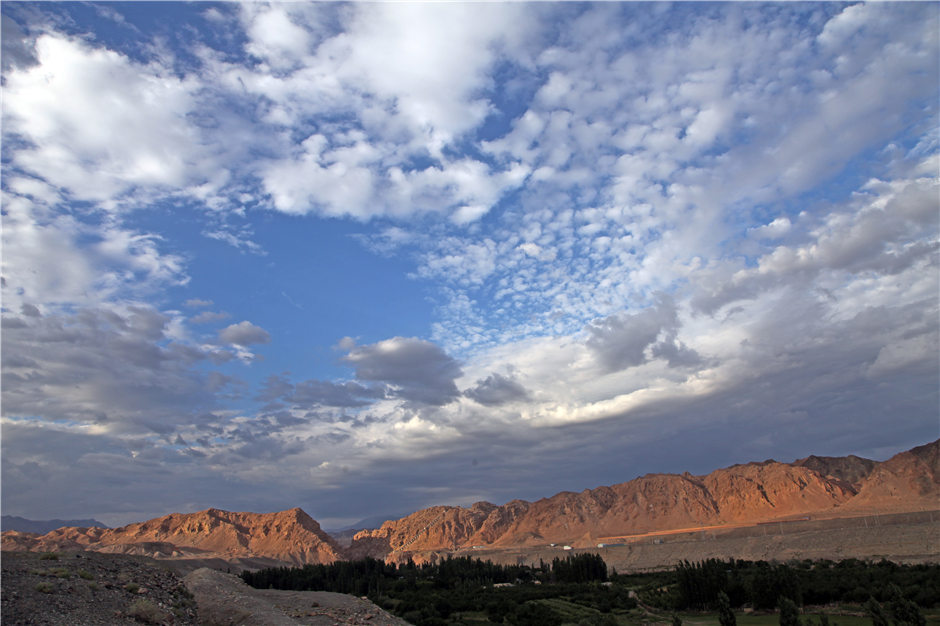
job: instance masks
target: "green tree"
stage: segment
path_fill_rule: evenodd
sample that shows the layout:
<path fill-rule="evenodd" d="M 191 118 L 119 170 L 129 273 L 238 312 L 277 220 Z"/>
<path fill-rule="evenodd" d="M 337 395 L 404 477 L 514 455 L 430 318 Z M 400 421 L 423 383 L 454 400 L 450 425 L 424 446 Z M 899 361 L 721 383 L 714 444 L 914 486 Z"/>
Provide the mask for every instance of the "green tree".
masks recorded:
<path fill-rule="evenodd" d="M 893 619 L 895 626 L 926 626 L 926 618 L 916 603 L 903 597 L 899 587 L 892 582 L 888 587 L 889 609 Z"/>
<path fill-rule="evenodd" d="M 728 595 L 722 591 L 717 594 L 717 607 L 719 622 L 720 626 L 736 626 L 736 617 L 731 607 Z"/>
<path fill-rule="evenodd" d="M 682 626 L 683 623 L 681 618 L 680 618 L 678 614 L 674 613 L 673 613 L 671 618 L 672 626 Z"/>
<path fill-rule="evenodd" d="M 765 566 L 758 569 L 752 581 L 752 590 L 754 607 L 758 609 L 774 609 L 778 604 L 778 599 L 782 596 L 791 600 L 798 606 L 802 604 L 802 595 L 799 582 L 793 570 L 785 565 L 781 564 L 774 566 Z"/>
<path fill-rule="evenodd" d="M 778 600 L 779 618 L 779 622 L 780 626 L 800 626 L 799 610 L 796 604 L 790 599 L 784 596 L 780 596 Z"/>
<path fill-rule="evenodd" d="M 888 620 L 881 606 L 873 596 L 871 596 L 866 605 L 866 609 L 870 617 L 871 617 L 873 626 L 889 626 Z"/>

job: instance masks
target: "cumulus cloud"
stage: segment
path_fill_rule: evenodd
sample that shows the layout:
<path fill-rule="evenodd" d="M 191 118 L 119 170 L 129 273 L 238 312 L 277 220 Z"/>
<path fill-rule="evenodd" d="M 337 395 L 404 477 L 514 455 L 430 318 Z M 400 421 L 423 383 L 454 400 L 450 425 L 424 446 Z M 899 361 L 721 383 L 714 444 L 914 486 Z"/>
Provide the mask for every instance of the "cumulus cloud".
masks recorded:
<path fill-rule="evenodd" d="M 353 382 L 338 383 L 313 379 L 298 383 L 292 394 L 285 396 L 287 400 L 301 407 L 307 407 L 319 405 L 334 407 L 358 408 L 370 405 L 374 400 L 384 398 L 386 393 L 384 387 L 366 386 Z"/>
<path fill-rule="evenodd" d="M 36 416 L 48 421 L 67 420 L 76 423 L 94 425 L 106 432 L 125 433 L 169 433 L 191 420 L 192 413 L 217 407 L 216 401 L 205 376 L 190 369 L 192 365 L 207 359 L 206 355 L 196 347 L 174 341 L 168 336 L 169 316 L 148 307 L 131 306 L 124 308 L 85 308 L 74 314 L 48 314 L 40 318 L 27 317 L 15 328 L 5 328 L 2 338 L 3 348 L 4 411 L 7 415 Z"/>
<path fill-rule="evenodd" d="M 158 190 L 164 187 L 179 189 L 193 182 L 211 163 L 193 127 L 186 123 L 187 115 L 196 108 L 192 95 L 197 83 L 179 78 L 160 64 L 141 65 L 116 52 L 49 31 L 36 38 L 36 55 L 40 63 L 5 76 L 4 132 L 29 142 L 29 147 L 17 150 L 13 164 L 68 192 L 77 199 L 113 203 L 130 190 Z"/>
<path fill-rule="evenodd" d="M 238 345 L 239 346 L 248 346 L 254 344 L 267 344 L 271 342 L 271 337 L 269 333 L 262 328 L 258 327 L 247 321 L 231 325 L 219 331 L 218 338 L 221 343 Z"/>
<path fill-rule="evenodd" d="M 531 400 L 531 396 L 524 386 L 511 378 L 495 373 L 482 380 L 478 380 L 475 386 L 463 392 L 465 396 L 484 406 L 490 407 L 499 406 L 513 402 Z"/>
<path fill-rule="evenodd" d="M 689 359 L 679 359 L 679 349 L 672 341 L 667 340 L 657 343 L 661 333 L 669 334 L 673 339 L 678 328 L 678 314 L 674 303 L 669 297 L 662 297 L 658 304 L 633 314 L 621 313 L 594 321 L 587 329 L 590 334 L 586 344 L 596 355 L 607 370 L 613 372 L 644 364 L 649 360 L 648 349 L 652 347 L 652 356 L 666 356 L 671 362 Z"/>
<path fill-rule="evenodd" d="M 462 374 L 459 363 L 436 345 L 428 341 L 415 338 L 397 337 L 374 344 L 359 346 L 339 360 L 355 368 L 357 380 L 383 382 L 393 386 L 391 393 L 406 400 L 432 405 L 444 405 L 456 399 L 460 394 L 454 381 Z"/>

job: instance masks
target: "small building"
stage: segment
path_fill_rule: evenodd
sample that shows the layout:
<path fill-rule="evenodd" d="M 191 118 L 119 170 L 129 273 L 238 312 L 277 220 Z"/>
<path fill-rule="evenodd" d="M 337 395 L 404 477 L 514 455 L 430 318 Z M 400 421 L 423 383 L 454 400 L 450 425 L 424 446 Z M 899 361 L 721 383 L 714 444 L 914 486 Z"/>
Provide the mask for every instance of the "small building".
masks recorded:
<path fill-rule="evenodd" d="M 600 543 L 596 545 L 598 546 L 596 547 L 600 548 L 604 548 L 608 546 L 608 544 L 604 543 Z"/>
<path fill-rule="evenodd" d="M 564 547 L 563 545 L 563 550 L 569 551 L 567 550 L 572 550 L 572 546 L 566 545 Z"/>

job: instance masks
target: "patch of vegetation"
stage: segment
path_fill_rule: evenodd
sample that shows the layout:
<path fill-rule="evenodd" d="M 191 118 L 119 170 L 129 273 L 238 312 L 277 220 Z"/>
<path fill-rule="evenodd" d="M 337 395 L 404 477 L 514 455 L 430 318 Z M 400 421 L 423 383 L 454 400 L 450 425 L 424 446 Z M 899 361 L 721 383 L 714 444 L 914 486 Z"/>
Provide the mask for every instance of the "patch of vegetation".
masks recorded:
<path fill-rule="evenodd" d="M 99 590 L 99 584 L 93 581 L 87 584 L 87 586 L 90 590 L 95 591 Z"/>
<path fill-rule="evenodd" d="M 195 597 L 193 593 L 188 590 L 184 585 L 178 585 L 174 590 L 174 594 L 179 597 L 174 602 L 172 606 L 174 614 L 178 617 L 182 617 L 184 609 L 190 608 L 196 605 Z"/>
<path fill-rule="evenodd" d="M 36 585 L 35 588 L 36 591 L 42 593 L 50 594 L 53 592 L 54 588 L 52 584 L 48 582 L 41 582 Z"/>
<path fill-rule="evenodd" d="M 83 569 L 80 569 L 77 573 L 78 576 L 83 579 L 88 580 L 94 580 L 94 575 L 87 571 Z"/>
<path fill-rule="evenodd" d="M 398 566 L 373 559 L 324 565 L 309 565 L 302 568 L 275 568 L 258 572 L 244 572 L 241 576 L 250 585 L 260 588 L 330 591 L 366 595 L 379 606 L 417 626 L 478 625 L 505 624 L 509 626 L 618 626 L 617 614 L 623 614 L 638 606 L 627 589 L 606 584 L 607 568 L 602 558 L 594 554 L 580 554 L 534 568 L 523 566 L 505 566 L 466 557 L 454 558 L 418 567 L 412 561 Z"/>
<path fill-rule="evenodd" d="M 151 601 L 145 598 L 139 598 L 132 603 L 128 610 L 128 614 L 136 620 L 145 624 L 161 624 L 169 617 Z"/>
<path fill-rule="evenodd" d="M 734 560 L 709 559 L 698 563 L 682 562 L 672 571 L 630 575 L 612 575 L 611 579 L 617 584 L 624 584 L 635 590 L 642 602 L 665 612 L 694 610 L 714 612 L 719 591 L 729 596 L 731 606 L 738 608 L 747 605 L 759 611 L 775 611 L 782 596 L 798 606 L 840 604 L 865 604 L 872 595 L 881 603 L 890 602 L 895 593 L 891 586 L 897 587 L 901 597 L 921 607 L 934 607 L 940 605 L 940 565 L 899 565 L 887 561 L 875 562 L 850 559 L 841 562 L 808 560 L 787 564 Z"/>
<path fill-rule="evenodd" d="M 622 626 L 653 623 L 702 626 L 779 626 L 781 617 L 777 606 L 785 608 L 783 617 L 790 626 L 817 626 L 817 621 L 792 610 L 806 605 L 827 606 L 827 612 L 834 612 L 840 604 L 846 612 L 863 613 L 869 596 L 874 595 L 877 606 L 884 604 L 885 626 L 940 626 L 929 617 L 925 619 L 920 608 L 940 606 L 940 565 L 902 565 L 851 560 L 841 562 L 805 560 L 786 564 L 711 559 L 698 563 L 683 562 L 671 571 L 626 575 L 608 574 L 599 555 L 583 554 L 536 567 L 499 565 L 463 557 L 417 567 L 412 561 L 398 566 L 373 559 L 296 568 L 276 568 L 240 575 L 250 585 L 261 589 L 315 590 L 367 595 L 375 604 L 417 626 Z M 870 626 L 871 619 L 840 614 L 837 625 L 827 614 L 817 614 L 818 626 Z M 649 614 L 629 595 L 632 590 L 644 604 L 662 611 L 661 615 Z M 745 604 L 758 611 L 752 614 L 739 611 Z"/>
<path fill-rule="evenodd" d="M 32 569 L 31 571 L 30 569 L 30 574 L 34 575 L 43 576 L 47 576 L 51 574 L 48 570 L 36 569 Z"/>
<path fill-rule="evenodd" d="M 61 554 L 54 552 L 48 552 L 40 555 L 38 560 L 59 560 Z"/>
<path fill-rule="evenodd" d="M 59 578 L 67 579 L 71 577 L 71 573 L 68 569 L 63 567 L 64 568 L 55 568 L 51 570 L 51 574 Z"/>
<path fill-rule="evenodd" d="M 139 592 L 140 588 L 139 584 L 132 582 L 125 584 L 125 589 L 129 592 L 133 594 L 137 594 Z"/>

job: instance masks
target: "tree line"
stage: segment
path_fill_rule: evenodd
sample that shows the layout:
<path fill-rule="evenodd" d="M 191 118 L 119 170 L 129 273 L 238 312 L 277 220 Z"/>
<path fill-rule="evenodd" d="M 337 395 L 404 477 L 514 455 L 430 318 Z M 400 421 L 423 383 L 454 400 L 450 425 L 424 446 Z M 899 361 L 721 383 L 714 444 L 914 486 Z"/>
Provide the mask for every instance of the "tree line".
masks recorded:
<path fill-rule="evenodd" d="M 874 562 L 849 559 L 838 562 L 823 560 L 814 562 L 808 560 L 791 564 L 757 561 L 708 559 L 700 562 L 682 561 L 672 571 L 644 576 L 641 597 L 649 604 L 666 610 L 717 610 L 719 593 L 725 594 L 731 607 L 737 608 L 748 605 L 757 610 L 776 610 L 782 597 L 797 605 L 822 605 L 836 602 L 866 604 L 873 596 L 878 603 L 890 602 L 895 595 L 894 587 L 899 595 L 921 607 L 933 607 L 940 604 L 940 564 L 901 565 L 887 561 Z M 626 582 L 630 577 L 615 577 Z"/>
<path fill-rule="evenodd" d="M 617 619 L 638 606 L 632 590 L 643 603 L 664 611 L 693 611 L 718 612 L 720 626 L 735 626 L 735 610 L 747 605 L 757 610 L 779 612 L 781 626 L 833 626 L 824 615 L 818 624 L 800 618 L 799 606 L 844 603 L 864 605 L 875 626 L 926 626 L 921 609 L 940 605 L 940 565 L 900 565 L 886 561 L 876 562 L 855 560 L 777 563 L 711 559 L 697 562 L 682 561 L 669 571 L 635 574 L 612 573 L 598 554 L 577 554 L 535 566 L 503 565 L 471 557 L 449 558 L 419 566 L 411 561 L 398 565 L 371 558 L 292 568 L 273 568 L 240 574 L 253 587 L 292 590 L 330 591 L 369 597 L 374 603 L 417 626 L 457 626 L 470 621 L 511 626 L 560 626 L 567 623 L 582 626 L 617 626 Z M 673 626 L 682 626 L 677 615 Z"/>

